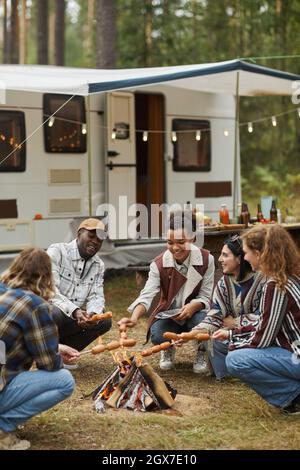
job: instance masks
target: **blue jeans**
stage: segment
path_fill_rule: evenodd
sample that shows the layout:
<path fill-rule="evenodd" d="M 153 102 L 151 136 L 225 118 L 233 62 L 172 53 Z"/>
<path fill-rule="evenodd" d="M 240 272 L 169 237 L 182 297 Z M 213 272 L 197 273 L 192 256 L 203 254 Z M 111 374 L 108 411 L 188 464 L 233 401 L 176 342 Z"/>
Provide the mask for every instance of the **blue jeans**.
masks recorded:
<path fill-rule="evenodd" d="M 182 325 L 180 325 L 171 319 L 160 319 L 155 321 L 152 325 L 150 329 L 150 338 L 152 343 L 156 345 L 166 341 L 163 337 L 163 333 L 168 332 L 172 332 L 178 334 L 189 331 L 197 325 L 204 319 L 206 315 L 205 311 L 202 310 L 197 312 Z"/>
<path fill-rule="evenodd" d="M 232 351 L 227 355 L 226 362 L 227 368 L 230 374 L 240 379 L 252 388 L 263 398 L 272 405 L 279 407 L 284 407 L 290 404 L 300 393 L 300 361 L 295 360 L 293 353 L 285 349 L 278 347 L 268 347 L 270 348 L 259 349 L 245 348 Z"/>
<path fill-rule="evenodd" d="M 24 372 L 17 375 L 0 393 L 0 429 L 6 432 L 14 431 L 18 426 L 30 418 L 52 407 L 65 399 L 72 394 L 75 384 L 74 380 L 70 372 L 64 369 L 51 372 L 41 370 Z"/>
<path fill-rule="evenodd" d="M 214 340 L 212 345 L 213 349 L 212 351 L 207 347 L 209 343 L 205 342 L 203 343 L 206 350 L 208 354 L 208 358 L 213 369 L 215 375 L 217 379 L 221 379 L 229 375 L 226 365 L 226 357 L 228 353 L 228 341 L 220 341 Z"/>

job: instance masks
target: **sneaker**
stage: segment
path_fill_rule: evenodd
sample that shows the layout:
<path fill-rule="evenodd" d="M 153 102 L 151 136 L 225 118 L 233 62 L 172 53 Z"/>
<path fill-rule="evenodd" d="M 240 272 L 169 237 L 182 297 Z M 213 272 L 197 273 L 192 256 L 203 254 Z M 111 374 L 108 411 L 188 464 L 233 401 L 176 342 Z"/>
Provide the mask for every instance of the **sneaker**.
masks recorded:
<path fill-rule="evenodd" d="M 287 415 L 291 415 L 295 416 L 296 415 L 300 415 L 300 405 L 296 403 L 291 403 L 291 404 L 283 408 L 282 407 L 282 412 Z"/>
<path fill-rule="evenodd" d="M 29 441 L 20 439 L 12 432 L 5 432 L 1 430 L 0 431 L 0 450 L 26 450 L 31 447 L 29 446 L 31 445 Z"/>
<path fill-rule="evenodd" d="M 174 347 L 161 351 L 160 362 L 160 369 L 165 370 L 169 370 L 173 368 L 174 367 L 175 351 Z"/>
<path fill-rule="evenodd" d="M 205 375 L 209 373 L 208 362 L 206 357 L 206 353 L 201 349 L 201 345 L 200 347 L 198 347 L 195 360 L 193 364 L 193 372 L 199 374 Z"/>

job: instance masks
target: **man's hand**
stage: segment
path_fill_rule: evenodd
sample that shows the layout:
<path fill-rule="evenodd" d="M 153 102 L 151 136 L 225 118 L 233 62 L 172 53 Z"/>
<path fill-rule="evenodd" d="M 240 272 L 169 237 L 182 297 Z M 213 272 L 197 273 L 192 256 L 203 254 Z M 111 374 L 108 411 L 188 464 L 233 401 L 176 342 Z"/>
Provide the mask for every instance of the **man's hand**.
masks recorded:
<path fill-rule="evenodd" d="M 92 321 L 91 323 L 90 320 L 90 316 L 84 310 L 80 309 L 76 309 L 73 313 L 73 315 L 77 322 L 80 327 L 86 327 L 86 328 L 93 325 Z"/>
<path fill-rule="evenodd" d="M 120 321 L 117 322 L 118 326 L 125 325 L 130 328 L 135 327 L 137 323 L 137 321 L 133 319 L 127 317 L 123 317 Z"/>
<path fill-rule="evenodd" d="M 230 315 L 225 318 L 224 317 L 223 323 L 223 327 L 229 329 L 235 329 L 236 327 L 236 323 L 234 318 Z"/>
<path fill-rule="evenodd" d="M 76 362 L 80 356 L 80 354 L 77 350 L 73 348 L 63 344 L 59 344 L 58 348 L 59 352 L 61 355 L 64 363 L 69 364 L 74 364 L 74 362 Z"/>
<path fill-rule="evenodd" d="M 213 333 L 212 338 L 212 339 L 222 341 L 229 339 L 229 331 L 224 329 L 220 329 Z"/>

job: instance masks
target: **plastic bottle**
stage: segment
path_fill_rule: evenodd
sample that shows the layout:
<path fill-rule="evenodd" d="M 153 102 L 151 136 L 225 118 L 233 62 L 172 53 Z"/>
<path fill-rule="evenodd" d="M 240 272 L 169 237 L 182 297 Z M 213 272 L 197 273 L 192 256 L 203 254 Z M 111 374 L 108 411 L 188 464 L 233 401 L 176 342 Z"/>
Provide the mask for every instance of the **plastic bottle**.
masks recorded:
<path fill-rule="evenodd" d="M 277 220 L 278 224 L 281 224 L 282 222 L 282 217 L 281 210 L 279 209 L 277 209 Z"/>
<path fill-rule="evenodd" d="M 275 201 L 273 198 L 272 203 L 272 204 L 270 212 L 270 221 L 277 222 L 277 210 Z"/>
<path fill-rule="evenodd" d="M 220 222 L 223 224 L 229 224 L 229 213 L 226 204 L 222 204 L 219 213 Z"/>
<path fill-rule="evenodd" d="M 261 205 L 260 202 L 257 206 L 257 221 L 259 222 L 264 219 L 264 216 L 261 209 Z"/>

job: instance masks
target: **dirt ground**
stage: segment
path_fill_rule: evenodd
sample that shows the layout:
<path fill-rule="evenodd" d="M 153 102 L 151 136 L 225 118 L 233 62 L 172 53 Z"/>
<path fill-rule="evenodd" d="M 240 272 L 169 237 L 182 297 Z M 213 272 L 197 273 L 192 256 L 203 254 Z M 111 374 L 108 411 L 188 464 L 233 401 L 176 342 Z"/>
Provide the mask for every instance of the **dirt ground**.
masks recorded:
<path fill-rule="evenodd" d="M 176 352 L 176 368 L 171 371 L 160 371 L 158 366 L 159 354 L 149 358 L 149 362 L 162 378 L 178 391 L 173 409 L 168 412 L 147 412 L 143 413 L 124 410 L 107 409 L 104 414 L 97 414 L 92 399 L 83 397 L 94 390 L 115 367 L 110 353 L 106 352 L 97 356 L 86 356 L 81 359 L 80 368 L 73 373 L 76 383 L 76 389 L 72 397 L 44 413 L 35 417 L 26 423 L 21 430 L 21 436 L 31 441 L 33 449 L 128 450 L 210 449 L 300 449 L 300 418 L 283 416 L 278 410 L 271 407 L 246 386 L 232 378 L 218 383 L 213 377 L 203 377 L 193 373 L 192 366 L 194 351 L 191 344 L 187 344 Z M 126 314 L 126 308 L 138 293 L 133 275 L 110 277 L 105 284 L 105 290 L 107 309 L 113 312 L 113 328 L 103 339 L 107 342 L 118 337 L 117 320 Z M 129 332 L 129 336 L 138 340 L 137 348 L 142 350 L 145 330 L 145 321 L 141 321 L 137 327 Z"/>

